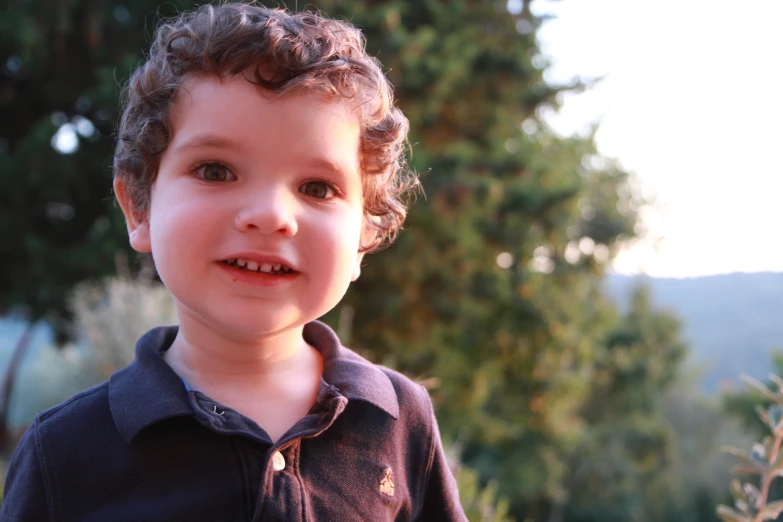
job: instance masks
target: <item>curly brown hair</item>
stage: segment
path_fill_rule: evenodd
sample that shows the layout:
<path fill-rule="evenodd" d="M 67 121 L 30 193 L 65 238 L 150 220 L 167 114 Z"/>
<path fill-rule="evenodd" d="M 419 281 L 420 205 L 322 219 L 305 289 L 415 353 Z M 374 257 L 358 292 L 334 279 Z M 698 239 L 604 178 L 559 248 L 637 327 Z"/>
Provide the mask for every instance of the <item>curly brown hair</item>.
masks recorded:
<path fill-rule="evenodd" d="M 285 10 L 231 3 L 220 5 L 206 5 L 160 24 L 146 62 L 133 73 L 123 92 L 123 111 L 118 130 L 118 140 L 114 156 L 114 175 L 124 182 L 135 214 L 146 217 L 161 155 L 172 139 L 170 111 L 178 90 L 187 78 L 202 75 L 221 77 L 254 71 L 252 82 L 280 96 L 305 91 L 356 100 L 361 120 L 360 155 L 364 201 L 365 223 L 375 232 L 373 242 L 361 246 L 364 251 L 376 250 L 393 241 L 407 214 L 405 197 L 419 186 L 417 176 L 406 166 L 404 154 L 409 124 L 407 119 L 394 104 L 392 89 L 377 60 L 367 54 L 363 34 L 350 23 L 326 18 L 317 12 L 291 13 Z"/>

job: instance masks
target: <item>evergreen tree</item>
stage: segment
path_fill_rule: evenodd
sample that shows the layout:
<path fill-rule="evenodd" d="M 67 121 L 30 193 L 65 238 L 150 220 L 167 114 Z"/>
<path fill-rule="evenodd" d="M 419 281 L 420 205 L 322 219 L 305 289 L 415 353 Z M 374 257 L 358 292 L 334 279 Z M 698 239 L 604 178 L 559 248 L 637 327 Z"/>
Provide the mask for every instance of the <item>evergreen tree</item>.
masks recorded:
<path fill-rule="evenodd" d="M 0 261 L 0 313 L 21 312 L 31 324 L 19 340 L 0 382 L 0 449 L 8 442 L 7 424 L 11 389 L 29 341 L 33 323 L 44 316 L 55 329 L 58 345 L 71 337 L 71 316 L 67 304 L 69 292 L 81 281 L 100 278 L 115 272 L 117 256 L 126 256 L 129 249 L 124 221 L 111 192 L 112 135 L 115 124 L 120 86 L 141 58 L 155 18 L 194 5 L 184 1 L 167 2 L 157 10 L 157 2 L 146 0 L 126 5 L 100 0 L 88 2 L 0 2 L 0 161 Z"/>
<path fill-rule="evenodd" d="M 78 282 L 113 274 L 117 253 L 129 253 L 125 224 L 111 194 L 111 163 L 120 86 L 140 60 L 155 20 L 194 5 L 182 0 L 161 4 L 148 0 L 125 5 L 104 0 L 85 2 L 3 2 L 0 6 L 0 58 L 4 65 L 0 74 L 0 190 L 0 313 L 19 306 L 32 320 L 45 317 L 55 326 L 61 341 L 69 335 L 67 295 Z"/>
<path fill-rule="evenodd" d="M 556 104 L 556 93 L 573 86 L 550 86 L 543 81 L 544 62 L 536 45 L 535 29 L 539 23 L 526 8 L 516 18 L 493 2 L 376 2 L 365 8 L 357 2 L 319 2 L 319 7 L 332 14 L 341 13 L 366 30 L 370 47 L 388 67 L 402 106 L 412 123 L 412 164 L 422 175 L 427 202 L 414 205 L 405 231 L 386 253 L 369 258 L 362 277 L 352 289 L 343 316 L 353 318 L 352 343 L 379 361 L 389 363 L 432 384 L 443 432 L 464 448 L 463 459 L 487 478 L 496 477 L 502 494 L 511 499 L 514 516 L 542 521 L 563 500 L 570 452 L 584 442 L 586 419 L 579 417 L 592 383 L 586 377 L 598 363 L 615 320 L 613 306 L 602 297 L 601 275 L 621 238 L 633 236 L 636 217 L 627 175 L 612 162 L 597 155 L 592 137 L 566 139 L 554 135 L 538 118 L 539 109 Z"/>
<path fill-rule="evenodd" d="M 565 138 L 555 135 L 540 119 L 542 109 L 556 106 L 558 93 L 582 88 L 584 84 L 549 85 L 542 79 L 547 63 L 536 44 L 536 30 L 543 21 L 532 16 L 527 0 L 517 15 L 509 14 L 505 3 L 486 0 L 319 0 L 313 4 L 329 15 L 345 17 L 365 30 L 369 50 L 387 67 L 401 106 L 411 121 L 411 165 L 421 173 L 425 196 L 413 205 L 405 230 L 389 250 L 368 258 L 362 275 L 340 308 L 327 318 L 341 331 L 343 341 L 375 360 L 395 367 L 425 382 L 434 396 L 442 431 L 481 478 L 473 491 L 495 479 L 486 491 L 509 500 L 510 514 L 520 520 L 631 520 L 639 502 L 652 502 L 631 490 L 661 470 L 660 459 L 670 445 L 655 396 L 668 386 L 682 349 L 672 321 L 653 312 L 643 297 L 625 317 L 603 296 L 602 275 L 622 240 L 635 236 L 639 200 L 629 188 L 627 172 L 597 153 L 592 136 Z M 194 5 L 182 0 L 161 4 L 146 0 L 125 5 L 98 0 L 60 4 L 9 3 L 0 6 L 0 57 L 6 64 L 0 79 L 0 183 L 0 260 L 0 310 L 23 304 L 32 317 L 67 317 L 66 294 L 80 281 L 114 272 L 116 252 L 128 252 L 125 228 L 110 192 L 111 136 L 117 114 L 118 86 L 141 58 L 156 18 Z M 605 495 L 596 499 L 579 477 L 599 477 Z M 618 459 L 609 470 L 600 467 L 607 457 Z M 68 150 L 68 137 L 77 139 L 78 149 Z M 580 511 L 576 499 L 591 500 Z"/>

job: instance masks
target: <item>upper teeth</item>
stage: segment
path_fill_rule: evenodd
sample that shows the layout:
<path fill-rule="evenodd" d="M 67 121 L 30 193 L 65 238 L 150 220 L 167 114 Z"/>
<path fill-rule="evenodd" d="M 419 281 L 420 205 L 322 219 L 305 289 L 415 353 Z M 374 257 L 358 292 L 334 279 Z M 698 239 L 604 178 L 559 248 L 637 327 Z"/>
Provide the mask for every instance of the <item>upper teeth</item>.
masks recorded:
<path fill-rule="evenodd" d="M 237 258 L 238 259 L 230 259 L 225 262 L 231 265 L 236 265 L 239 267 L 252 271 L 258 271 L 268 273 L 279 272 L 286 273 L 291 271 L 291 269 L 279 263 L 266 263 L 260 264 L 256 262 Z"/>

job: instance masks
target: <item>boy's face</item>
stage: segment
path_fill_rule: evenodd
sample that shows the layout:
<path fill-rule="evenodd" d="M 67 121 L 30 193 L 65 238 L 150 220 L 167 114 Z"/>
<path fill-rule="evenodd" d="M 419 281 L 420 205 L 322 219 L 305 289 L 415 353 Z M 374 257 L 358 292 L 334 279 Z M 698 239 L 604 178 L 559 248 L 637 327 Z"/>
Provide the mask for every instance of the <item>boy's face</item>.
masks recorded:
<path fill-rule="evenodd" d="M 229 79 L 202 78 L 189 80 L 177 95 L 172 113 L 173 139 L 162 157 L 147 216 L 133 216 L 121 181 L 115 181 L 116 192 L 127 218 L 132 246 L 139 251 L 152 253 L 160 277 L 174 296 L 182 326 L 194 321 L 214 332 L 238 339 L 257 338 L 293 329 L 324 314 L 337 304 L 358 272 L 360 242 L 363 229 L 363 202 L 359 154 L 360 127 L 358 119 L 346 103 L 330 102 L 315 94 L 298 94 L 276 99 L 239 75 Z"/>

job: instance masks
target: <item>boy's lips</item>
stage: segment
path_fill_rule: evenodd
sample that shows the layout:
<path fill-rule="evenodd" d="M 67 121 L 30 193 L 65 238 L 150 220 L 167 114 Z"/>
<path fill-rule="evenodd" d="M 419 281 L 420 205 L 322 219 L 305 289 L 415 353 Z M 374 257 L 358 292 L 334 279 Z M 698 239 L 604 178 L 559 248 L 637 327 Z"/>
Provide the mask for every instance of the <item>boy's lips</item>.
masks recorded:
<path fill-rule="evenodd" d="M 229 276 L 232 283 L 241 283 L 268 288 L 286 285 L 301 275 L 292 262 L 281 256 L 245 252 L 231 255 L 223 259 L 218 260 L 217 264 L 225 274 Z"/>

